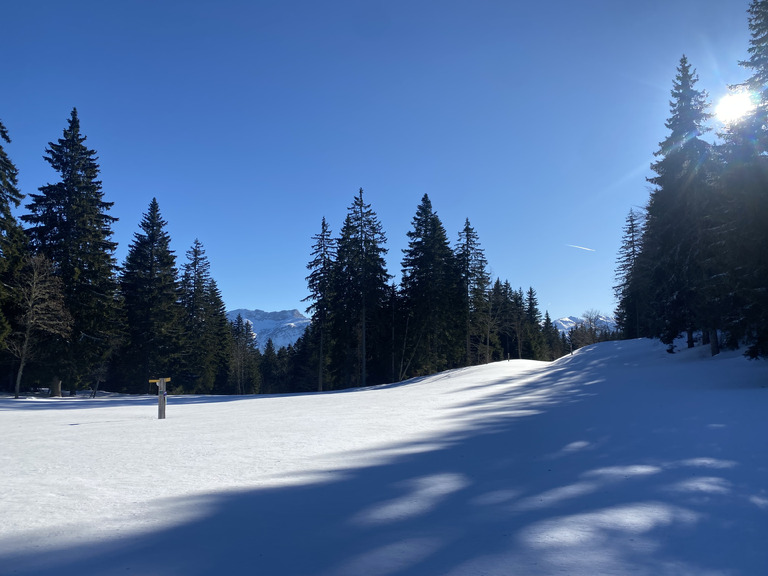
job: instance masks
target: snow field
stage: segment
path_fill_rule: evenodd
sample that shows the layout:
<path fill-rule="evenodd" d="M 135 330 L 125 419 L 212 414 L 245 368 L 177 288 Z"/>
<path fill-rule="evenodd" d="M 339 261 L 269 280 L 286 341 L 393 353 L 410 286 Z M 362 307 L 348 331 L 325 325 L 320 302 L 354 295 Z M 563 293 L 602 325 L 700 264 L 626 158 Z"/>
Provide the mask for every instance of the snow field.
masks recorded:
<path fill-rule="evenodd" d="M 765 362 L 748 362 L 734 352 L 709 359 L 701 348 L 669 356 L 658 342 L 632 341 L 597 344 L 553 363 L 514 361 L 452 371 L 395 385 L 300 396 L 232 397 L 168 397 L 167 420 L 157 420 L 157 397 L 129 397 L 0 400 L 0 574 L 176 574 L 345 575 L 674 574 L 768 574 L 765 538 L 768 533 L 768 368 Z"/>

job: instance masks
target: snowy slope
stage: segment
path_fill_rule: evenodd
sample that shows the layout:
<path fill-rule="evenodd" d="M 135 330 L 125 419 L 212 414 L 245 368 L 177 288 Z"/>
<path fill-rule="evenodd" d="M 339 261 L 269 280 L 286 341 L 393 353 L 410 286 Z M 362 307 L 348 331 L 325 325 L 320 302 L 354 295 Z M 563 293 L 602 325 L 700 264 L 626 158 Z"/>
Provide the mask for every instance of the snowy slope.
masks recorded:
<path fill-rule="evenodd" d="M 26 575 L 191 575 L 244 574 L 304 576 L 547 575 L 551 574 L 730 575 L 768 574 L 765 538 L 768 531 L 768 367 L 733 354 L 708 359 L 703 348 L 672 355 L 651 341 L 599 343 L 553 363 L 513 361 L 454 371 L 400 384 L 352 391 L 294 396 L 168 398 L 167 420 L 157 420 L 156 398 L 116 396 L 95 399 L 0 399 L 0 573 Z"/>
<path fill-rule="evenodd" d="M 271 338 L 276 349 L 294 344 L 304 333 L 311 320 L 296 310 L 288 310 L 273 312 L 267 312 L 260 310 L 235 309 L 226 313 L 229 320 L 234 321 L 239 314 L 245 320 L 251 323 L 252 329 L 256 336 L 259 349 L 264 350 L 269 339 Z"/>

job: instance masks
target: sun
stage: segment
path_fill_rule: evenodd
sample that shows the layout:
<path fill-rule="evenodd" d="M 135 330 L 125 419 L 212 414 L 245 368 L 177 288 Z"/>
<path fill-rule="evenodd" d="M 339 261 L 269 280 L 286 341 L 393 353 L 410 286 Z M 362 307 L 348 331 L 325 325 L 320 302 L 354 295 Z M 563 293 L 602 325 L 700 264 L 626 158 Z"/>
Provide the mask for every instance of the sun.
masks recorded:
<path fill-rule="evenodd" d="M 751 93 L 744 91 L 740 92 L 734 92 L 727 94 L 721 98 L 715 110 L 715 115 L 722 123 L 727 124 L 735 122 L 739 120 L 753 110 L 755 106 L 752 100 Z"/>

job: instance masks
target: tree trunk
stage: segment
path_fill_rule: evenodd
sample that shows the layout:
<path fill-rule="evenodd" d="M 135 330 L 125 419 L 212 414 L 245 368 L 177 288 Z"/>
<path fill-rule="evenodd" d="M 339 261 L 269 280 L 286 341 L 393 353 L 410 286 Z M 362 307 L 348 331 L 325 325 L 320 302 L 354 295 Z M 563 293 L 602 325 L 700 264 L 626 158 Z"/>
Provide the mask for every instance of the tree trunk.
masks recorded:
<path fill-rule="evenodd" d="M 318 392 L 323 392 L 323 379 L 324 357 L 324 332 L 322 323 L 321 322 L 320 331 L 319 361 L 318 374 Z"/>
<path fill-rule="evenodd" d="M 362 320 L 362 327 L 361 346 L 362 350 L 361 365 L 361 386 L 364 387 L 366 386 L 367 367 L 366 364 L 366 345 L 367 347 L 366 338 L 366 333 L 367 329 L 366 322 L 366 311 L 365 300 L 363 300 L 362 315 L 361 322 Z"/>
<path fill-rule="evenodd" d="M 22 374 L 25 366 L 26 360 L 25 358 L 21 358 L 19 368 L 17 372 L 15 386 L 15 397 L 17 400 L 20 396 L 20 385 L 22 378 Z"/>
<path fill-rule="evenodd" d="M 61 379 L 57 376 L 53 376 L 50 387 L 51 397 L 61 397 L 62 395 L 61 387 L 62 383 Z"/>
<path fill-rule="evenodd" d="M 689 328 L 687 331 L 687 347 L 689 348 L 693 348 L 694 346 L 694 341 L 693 330 Z"/>
<path fill-rule="evenodd" d="M 20 383 L 21 385 L 23 371 L 27 360 L 30 332 L 29 328 L 27 328 L 19 356 L 19 368 L 16 376 L 15 389 L 15 398 L 18 399 L 20 395 Z"/>
<path fill-rule="evenodd" d="M 711 355 L 714 356 L 719 354 L 720 350 L 717 331 L 716 329 L 709 330 L 710 338 L 710 347 Z"/>

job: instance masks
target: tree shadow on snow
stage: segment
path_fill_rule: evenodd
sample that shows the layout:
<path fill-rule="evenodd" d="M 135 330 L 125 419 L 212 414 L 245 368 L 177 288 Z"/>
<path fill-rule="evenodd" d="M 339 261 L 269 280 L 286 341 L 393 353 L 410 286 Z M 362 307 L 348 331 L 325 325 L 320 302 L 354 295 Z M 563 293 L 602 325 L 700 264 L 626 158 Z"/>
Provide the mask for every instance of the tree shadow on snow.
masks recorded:
<path fill-rule="evenodd" d="M 759 430 L 745 428 L 760 419 L 731 409 L 733 402 L 722 402 L 726 389 L 693 393 L 690 387 L 663 389 L 657 381 L 664 372 L 620 354 L 595 362 L 588 350 L 561 361 L 520 383 L 501 378 L 489 385 L 493 392 L 480 403 L 451 405 L 446 416 L 467 421 L 462 430 L 369 465 L 295 485 L 193 496 L 158 503 L 158 511 L 191 510 L 193 518 L 170 523 L 167 528 L 94 545 L 86 541 L 62 550 L 43 547 L 38 555 L 16 555 L 6 547 L 0 552 L 0 571 L 4 574 L 155 574 L 159 575 L 256 574 L 263 576 L 489 575 L 602 574 L 768 574 L 764 537 L 768 531 L 768 468 L 766 464 L 768 425 Z M 744 411 L 761 410 L 762 393 L 736 405 Z M 713 368 L 712 378 L 728 378 Z"/>

